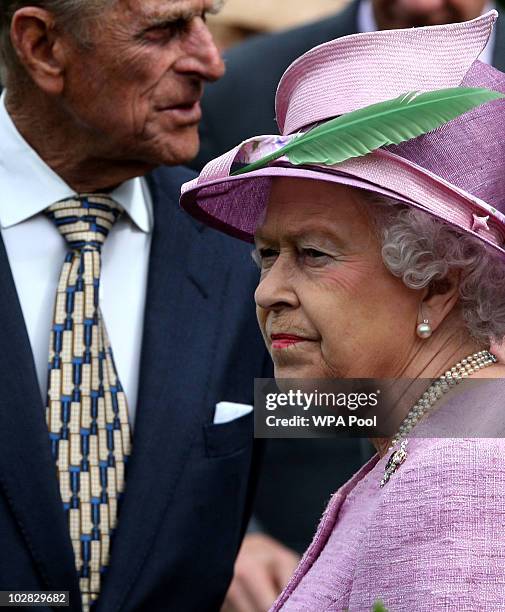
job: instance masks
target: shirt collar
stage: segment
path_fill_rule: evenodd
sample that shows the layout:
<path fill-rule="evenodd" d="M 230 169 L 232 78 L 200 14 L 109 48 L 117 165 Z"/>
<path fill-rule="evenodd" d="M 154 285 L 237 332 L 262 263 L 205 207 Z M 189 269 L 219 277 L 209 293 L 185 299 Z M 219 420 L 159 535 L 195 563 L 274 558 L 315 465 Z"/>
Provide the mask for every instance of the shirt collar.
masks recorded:
<path fill-rule="evenodd" d="M 371 0 L 363 0 L 359 3 L 357 21 L 359 32 L 370 32 L 378 30 L 373 11 Z M 479 60 L 490 65 L 492 64 L 496 33 L 494 28 L 486 46 L 480 55 Z M 483 14 L 495 8 L 495 3 L 489 0 L 484 7 Z"/>
<path fill-rule="evenodd" d="M 16 225 L 41 212 L 50 205 L 58 201 L 75 195 L 75 191 L 44 162 L 20 134 L 6 109 L 4 91 L 0 98 L 0 224 L 3 229 Z M 151 233 L 153 225 L 152 202 L 145 180 L 138 177 L 126 181 L 109 194 L 122 206 L 136 226 L 145 233 Z"/>

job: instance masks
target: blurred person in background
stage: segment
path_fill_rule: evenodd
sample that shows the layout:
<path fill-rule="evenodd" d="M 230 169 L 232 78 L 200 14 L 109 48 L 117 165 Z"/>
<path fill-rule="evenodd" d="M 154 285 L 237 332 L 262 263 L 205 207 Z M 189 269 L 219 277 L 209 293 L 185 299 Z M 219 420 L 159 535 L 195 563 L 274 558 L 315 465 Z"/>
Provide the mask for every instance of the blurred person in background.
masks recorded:
<path fill-rule="evenodd" d="M 278 33 L 256 36 L 225 53 L 226 73 L 225 78 L 207 88 L 202 102 L 203 118 L 200 128 L 201 150 L 192 166 L 198 170 L 209 160 L 225 152 L 253 134 L 277 134 L 274 103 L 277 85 L 283 73 L 292 61 L 311 48 L 333 39 L 359 32 L 459 22 L 472 19 L 494 7 L 496 3 L 483 0 L 354 0 L 338 14 L 307 25 Z M 281 588 L 298 558 L 309 542 L 321 511 L 331 494 L 370 457 L 371 449 L 365 440 L 342 440 L 338 447 L 325 439 L 302 440 L 269 440 L 255 505 L 255 519 L 244 541 L 235 566 L 235 576 L 229 591 L 223 612 L 260 612 Z M 493 34 L 479 59 L 500 69 L 505 70 L 505 20 L 502 16 L 497 22 Z M 299 486 L 301 480 L 304 484 L 302 495 Z"/>

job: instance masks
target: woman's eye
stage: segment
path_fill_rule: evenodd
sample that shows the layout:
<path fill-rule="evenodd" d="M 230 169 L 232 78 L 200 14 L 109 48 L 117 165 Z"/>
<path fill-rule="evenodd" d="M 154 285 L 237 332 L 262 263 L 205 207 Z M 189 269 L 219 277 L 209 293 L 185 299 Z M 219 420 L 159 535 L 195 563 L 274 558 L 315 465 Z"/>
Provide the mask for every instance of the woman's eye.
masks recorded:
<path fill-rule="evenodd" d="M 303 248 L 302 251 L 303 256 L 312 259 L 319 259 L 327 257 L 330 257 L 325 253 L 323 252 L 313 248 Z"/>
<path fill-rule="evenodd" d="M 327 254 L 314 248 L 303 248 L 301 251 L 301 257 L 304 263 L 310 266 L 317 266 L 326 264 L 331 257 Z"/>
<path fill-rule="evenodd" d="M 260 270 L 266 269 L 272 266 L 277 258 L 279 253 L 275 249 L 267 248 L 261 248 L 255 249 L 252 253 L 252 257 L 255 262 Z"/>
<path fill-rule="evenodd" d="M 303 249 L 303 253 L 307 256 L 313 258 L 317 258 L 324 257 L 327 255 L 326 254 L 322 252 L 312 248 L 306 248 L 308 249 Z"/>

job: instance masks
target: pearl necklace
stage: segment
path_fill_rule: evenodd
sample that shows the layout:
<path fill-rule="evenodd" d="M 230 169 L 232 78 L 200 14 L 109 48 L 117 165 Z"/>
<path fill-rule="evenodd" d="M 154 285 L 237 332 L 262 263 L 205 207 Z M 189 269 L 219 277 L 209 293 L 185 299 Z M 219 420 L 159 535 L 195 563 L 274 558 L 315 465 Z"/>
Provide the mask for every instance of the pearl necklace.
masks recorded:
<path fill-rule="evenodd" d="M 394 437 L 388 450 L 391 451 L 400 442 L 400 448 L 392 454 L 386 466 L 384 476 L 380 484 L 382 488 L 389 480 L 391 476 L 404 461 L 407 455 L 406 448 L 408 441 L 406 437 L 417 424 L 441 397 L 456 385 L 476 371 L 489 366 L 497 362 L 497 357 L 485 349 L 469 356 L 457 363 L 431 384 L 414 406 L 410 410 L 401 424 L 398 431 Z"/>

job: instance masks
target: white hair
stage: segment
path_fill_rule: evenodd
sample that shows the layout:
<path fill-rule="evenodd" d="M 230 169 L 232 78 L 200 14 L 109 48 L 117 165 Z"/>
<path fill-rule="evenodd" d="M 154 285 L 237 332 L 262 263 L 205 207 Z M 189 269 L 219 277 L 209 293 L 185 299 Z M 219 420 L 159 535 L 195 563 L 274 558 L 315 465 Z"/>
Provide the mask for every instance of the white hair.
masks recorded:
<path fill-rule="evenodd" d="M 501 340 L 505 335 L 505 259 L 479 239 L 456 228 L 422 211 L 391 199 L 367 192 L 364 200 L 372 205 L 370 209 L 382 243 L 382 258 L 387 269 L 395 276 L 401 278 L 406 286 L 413 289 L 421 289 L 427 287 L 442 293 L 449 272 L 455 270 L 460 273 L 459 302 L 468 331 L 474 339 L 488 343 L 493 340 Z"/>
<path fill-rule="evenodd" d="M 90 26 L 99 16 L 102 12 L 114 4 L 118 0 L 34 0 L 30 1 L 22 0 L 0 0 L 0 80 L 5 83 L 8 75 L 20 75 L 21 66 L 17 60 L 17 56 L 11 42 L 10 33 L 12 19 L 17 10 L 27 6 L 36 6 L 44 9 L 52 13 L 61 27 L 65 30 L 72 33 L 80 43 L 86 44 L 89 38 Z"/>

